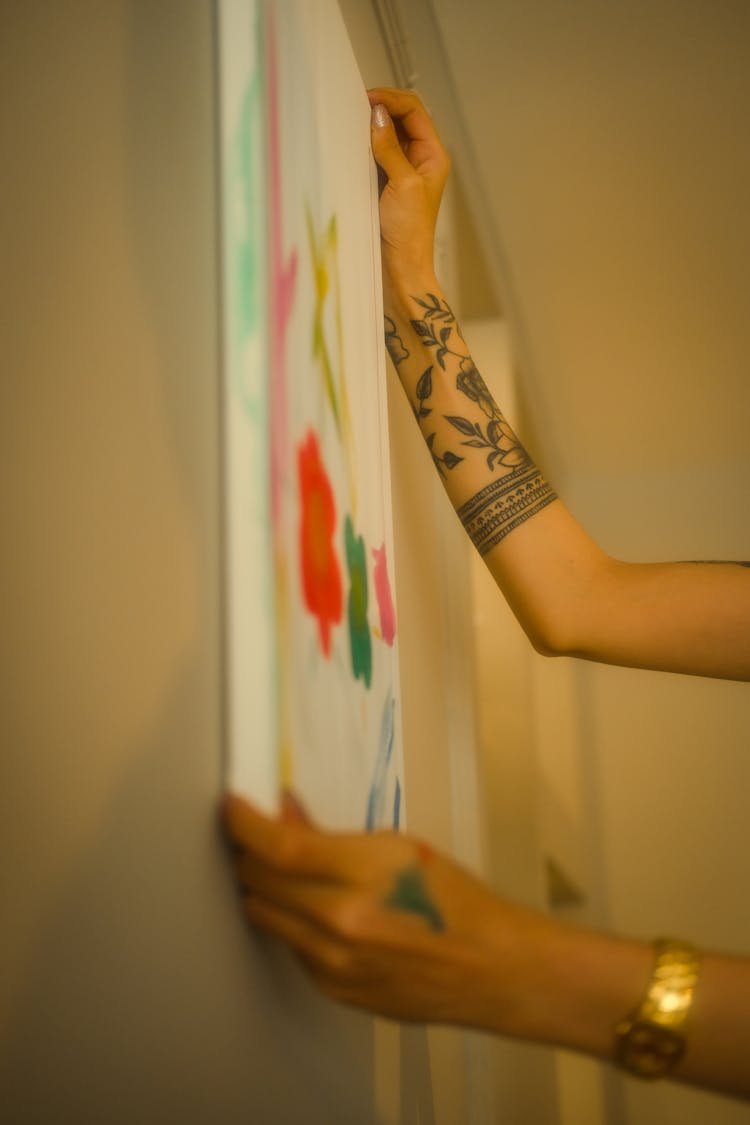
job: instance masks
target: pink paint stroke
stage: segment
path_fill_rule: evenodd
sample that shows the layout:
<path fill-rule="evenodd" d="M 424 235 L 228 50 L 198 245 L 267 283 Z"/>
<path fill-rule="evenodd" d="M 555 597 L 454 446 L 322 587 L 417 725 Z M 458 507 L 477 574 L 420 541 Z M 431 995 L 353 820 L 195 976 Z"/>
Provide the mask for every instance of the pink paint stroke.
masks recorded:
<path fill-rule="evenodd" d="M 269 175 L 269 234 L 271 330 L 270 351 L 271 380 L 270 441 L 271 482 L 271 514 L 274 530 L 280 534 L 282 485 L 288 460 L 288 404 L 286 378 L 286 333 L 294 301 L 298 260 L 296 249 L 290 253 L 288 260 L 284 262 L 282 227 L 282 198 L 277 56 L 273 14 L 269 6 L 267 11 L 268 133 Z"/>
<path fill-rule="evenodd" d="M 379 548 L 373 548 L 372 553 L 375 563 L 374 567 L 373 582 L 380 615 L 380 627 L 382 638 L 388 646 L 392 645 L 396 634 L 396 617 L 387 565 L 386 549 L 384 545 Z"/>

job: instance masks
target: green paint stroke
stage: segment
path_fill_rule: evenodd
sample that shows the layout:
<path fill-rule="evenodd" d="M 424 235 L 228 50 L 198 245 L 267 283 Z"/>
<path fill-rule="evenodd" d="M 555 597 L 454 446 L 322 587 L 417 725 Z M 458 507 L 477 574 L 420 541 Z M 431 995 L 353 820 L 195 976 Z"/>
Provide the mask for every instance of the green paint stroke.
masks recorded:
<path fill-rule="evenodd" d="M 402 871 L 397 877 L 394 888 L 384 902 L 385 907 L 415 914 L 423 918 L 433 931 L 440 932 L 445 930 L 444 919 L 429 894 L 421 868 L 416 864 Z"/>
<path fill-rule="evenodd" d="M 257 69 L 248 83 L 244 96 L 233 147 L 230 216 L 233 226 L 233 265 L 238 333 L 241 341 L 254 334 L 259 324 L 259 308 L 258 291 L 261 248 L 257 244 L 257 231 L 260 218 L 256 187 L 261 144 L 259 114 L 260 109 L 261 75 Z"/>
<path fill-rule="evenodd" d="M 362 537 L 355 534 L 351 516 L 347 515 L 345 523 L 345 545 L 350 584 L 348 600 L 348 618 L 352 669 L 355 679 L 362 679 L 366 687 L 370 688 L 372 677 L 372 646 L 368 618 L 368 587 L 366 553 L 364 541 Z"/>

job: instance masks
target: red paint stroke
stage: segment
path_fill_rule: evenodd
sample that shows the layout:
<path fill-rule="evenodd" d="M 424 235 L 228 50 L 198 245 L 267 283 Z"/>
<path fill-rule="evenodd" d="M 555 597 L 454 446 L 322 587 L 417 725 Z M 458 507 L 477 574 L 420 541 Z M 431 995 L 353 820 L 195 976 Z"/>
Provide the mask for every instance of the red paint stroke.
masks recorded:
<path fill-rule="evenodd" d="M 270 304 L 271 427 L 270 444 L 271 478 L 271 515 L 274 529 L 279 535 L 282 489 L 285 467 L 288 463 L 287 436 L 286 333 L 294 301 L 298 260 L 296 250 L 292 250 L 285 262 L 283 248 L 281 166 L 277 54 L 273 15 L 270 6 L 267 10 L 267 69 L 269 188 L 269 236 Z"/>
<path fill-rule="evenodd" d="M 396 634 L 396 617 L 388 570 L 385 544 L 379 548 L 373 548 L 374 567 L 373 580 L 380 618 L 380 629 L 382 637 L 387 645 L 392 645 Z"/>
<path fill-rule="evenodd" d="M 416 845 L 418 858 L 419 862 L 424 865 L 428 864 L 434 857 L 434 850 L 426 843 L 418 841 Z"/>
<path fill-rule="evenodd" d="M 316 434 L 310 429 L 304 442 L 299 446 L 297 459 L 301 514 L 299 544 L 303 591 L 305 604 L 310 613 L 317 618 L 321 650 L 327 658 L 331 652 L 331 627 L 343 619 L 343 587 L 340 565 L 334 549 L 333 538 L 336 525 L 336 515 L 334 493 L 322 459 Z"/>

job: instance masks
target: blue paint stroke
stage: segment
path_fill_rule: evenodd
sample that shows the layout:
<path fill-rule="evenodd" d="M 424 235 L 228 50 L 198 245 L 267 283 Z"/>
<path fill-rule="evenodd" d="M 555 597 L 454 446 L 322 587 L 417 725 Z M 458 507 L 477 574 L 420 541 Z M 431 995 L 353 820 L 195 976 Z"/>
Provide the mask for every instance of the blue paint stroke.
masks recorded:
<path fill-rule="evenodd" d="M 397 831 L 400 826 L 401 787 L 400 782 L 397 776 L 396 783 L 393 811 L 393 818 L 392 825 L 393 829 Z"/>
<path fill-rule="evenodd" d="M 395 734 L 395 701 L 390 689 L 384 703 L 379 744 L 372 780 L 367 802 L 366 823 L 366 831 L 372 831 L 383 823 L 385 810 L 386 789 L 389 767 L 392 756 Z M 400 789 L 398 799 L 400 805 Z"/>

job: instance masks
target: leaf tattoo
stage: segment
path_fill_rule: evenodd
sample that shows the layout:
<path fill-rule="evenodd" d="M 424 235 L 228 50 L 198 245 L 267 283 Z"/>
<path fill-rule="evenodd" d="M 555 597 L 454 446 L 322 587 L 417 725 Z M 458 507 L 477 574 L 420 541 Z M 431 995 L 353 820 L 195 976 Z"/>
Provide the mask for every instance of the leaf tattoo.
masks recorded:
<path fill-rule="evenodd" d="M 415 302 L 425 310 L 425 319 L 430 319 L 453 320 L 454 318 L 452 311 L 446 302 L 442 301 L 433 293 L 427 293 L 427 300 L 419 298 L 414 298 Z"/>
<path fill-rule="evenodd" d="M 434 347 L 436 360 L 442 369 L 445 370 L 445 356 L 452 355 L 461 358 L 459 353 L 450 348 L 449 341 L 454 328 L 460 338 L 463 339 L 456 323 L 453 312 L 445 301 L 441 301 L 435 293 L 427 293 L 427 299 L 414 297 L 415 302 L 425 311 L 423 319 L 411 319 L 411 326 L 425 347 Z"/>
<path fill-rule="evenodd" d="M 424 405 L 432 394 L 433 389 L 432 374 L 433 368 L 431 364 L 422 374 L 417 383 L 416 390 L 417 406 L 413 407 L 416 420 L 429 416 L 433 409 Z M 426 442 L 434 462 L 441 476 L 445 476 L 445 469 L 451 470 L 465 459 L 447 449 L 441 456 L 434 451 L 435 432 L 426 437 Z"/>
<path fill-rule="evenodd" d="M 416 394 L 419 405 L 413 409 L 417 419 L 428 416 L 431 412 L 431 408 L 426 407 L 424 403 L 432 395 L 432 364 L 423 373 L 418 380 L 416 388 Z"/>
<path fill-rule="evenodd" d="M 457 416 L 444 416 L 446 421 L 468 438 L 460 444 L 468 447 L 488 449 L 487 462 L 488 467 L 491 471 L 498 462 L 508 468 L 514 468 L 523 464 L 529 460 L 528 455 L 510 428 L 502 417 L 490 420 L 484 432 L 480 423 L 473 423 L 468 419 Z"/>
<path fill-rule="evenodd" d="M 468 420 L 457 416 L 445 416 L 445 419 L 453 425 L 457 429 L 464 434 L 473 437 L 475 434 L 475 425 Z"/>
<path fill-rule="evenodd" d="M 426 442 L 434 463 L 438 471 L 443 478 L 446 475 L 444 469 L 452 470 L 465 459 L 448 450 L 445 451 L 442 456 L 436 454 L 433 447 L 436 435 L 434 432 L 427 437 Z"/>

